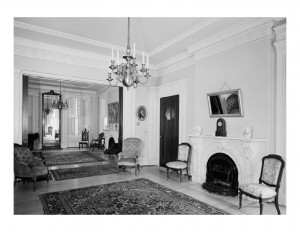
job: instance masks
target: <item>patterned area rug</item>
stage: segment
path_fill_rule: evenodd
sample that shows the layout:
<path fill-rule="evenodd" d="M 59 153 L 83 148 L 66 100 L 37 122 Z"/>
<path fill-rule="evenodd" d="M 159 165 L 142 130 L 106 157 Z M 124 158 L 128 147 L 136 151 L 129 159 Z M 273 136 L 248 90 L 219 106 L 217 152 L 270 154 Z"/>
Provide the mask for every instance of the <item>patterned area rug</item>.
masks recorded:
<path fill-rule="evenodd" d="M 46 165 L 49 166 L 66 165 L 70 164 L 89 163 L 103 161 L 105 160 L 100 157 L 99 157 L 88 151 L 57 151 L 53 152 L 43 152 L 42 155 L 46 160 Z"/>
<path fill-rule="evenodd" d="M 101 165 L 85 166 L 81 167 L 64 169 L 50 170 L 50 172 L 52 176 L 55 181 L 60 180 L 71 179 L 87 177 L 91 176 L 102 175 L 117 173 L 117 169 L 116 164 L 104 164 L 106 165 Z"/>
<path fill-rule="evenodd" d="M 186 195 L 172 190 L 147 179 L 141 178 L 132 180 L 89 187 L 49 193 L 39 195 L 42 203 L 45 214 L 75 214 L 84 215 L 98 214 L 102 215 L 106 214 L 133 215 L 176 215 L 180 214 L 193 215 L 226 215 L 226 212 L 211 206 Z"/>

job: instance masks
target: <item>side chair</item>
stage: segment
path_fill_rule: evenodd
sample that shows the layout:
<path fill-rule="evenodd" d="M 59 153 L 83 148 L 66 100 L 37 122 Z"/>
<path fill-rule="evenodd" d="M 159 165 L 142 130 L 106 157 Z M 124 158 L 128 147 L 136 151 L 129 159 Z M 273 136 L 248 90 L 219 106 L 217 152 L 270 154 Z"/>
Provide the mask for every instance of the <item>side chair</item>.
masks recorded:
<path fill-rule="evenodd" d="M 185 169 L 189 180 L 190 178 L 188 168 L 190 160 L 191 154 L 191 145 L 188 143 L 182 143 L 178 145 L 178 150 L 177 157 L 176 161 L 169 162 L 166 164 L 167 170 L 167 179 L 169 179 L 169 169 L 176 171 L 178 175 L 178 171 L 179 173 L 179 177 L 180 183 L 182 180 L 182 171 Z"/>
<path fill-rule="evenodd" d="M 278 203 L 278 195 L 282 176 L 285 165 L 285 162 L 280 155 L 271 154 L 262 158 L 262 162 L 261 173 L 259 179 L 259 183 L 255 183 L 243 184 L 239 186 L 239 209 L 242 205 L 242 196 L 243 194 L 249 197 L 259 200 L 260 208 L 260 215 L 264 214 L 263 213 L 263 202 L 271 199 L 275 199 L 275 206 L 278 214 L 281 214 Z"/>

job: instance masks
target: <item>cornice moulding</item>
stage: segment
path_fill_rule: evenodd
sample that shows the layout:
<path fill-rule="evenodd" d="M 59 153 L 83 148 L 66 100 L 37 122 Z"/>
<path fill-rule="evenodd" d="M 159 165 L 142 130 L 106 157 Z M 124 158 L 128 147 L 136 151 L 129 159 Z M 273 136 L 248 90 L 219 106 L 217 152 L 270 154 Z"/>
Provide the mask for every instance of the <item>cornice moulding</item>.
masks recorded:
<path fill-rule="evenodd" d="M 155 67 L 157 71 L 161 71 L 160 70 L 169 66 L 177 63 L 187 59 L 193 56 L 193 54 L 190 54 L 186 52 L 184 53 L 182 53 L 167 60 L 161 63 Z"/>
<path fill-rule="evenodd" d="M 190 56 L 184 60 L 178 61 L 178 63 L 172 64 L 165 68 L 161 68 L 161 69 L 157 71 L 157 77 L 162 77 L 160 76 L 166 75 L 179 70 L 189 67 L 195 64 L 195 60 L 194 56 Z"/>
<path fill-rule="evenodd" d="M 285 24 L 278 26 L 274 28 L 274 31 L 276 35 L 276 41 L 286 40 L 286 24 Z"/>
<path fill-rule="evenodd" d="M 44 60 L 52 62 L 62 63 L 66 64 L 79 66 L 93 68 L 103 70 L 107 70 L 108 62 L 104 62 L 103 60 L 97 60 L 81 57 L 69 55 L 61 53 L 54 52 L 43 50 L 27 47 L 23 47 L 16 45 L 15 44 L 14 51 L 14 55 L 17 56 L 32 58 L 37 59 Z"/>
<path fill-rule="evenodd" d="M 42 27 L 17 21 L 14 21 L 14 27 L 41 33 L 69 40 L 72 40 L 78 42 L 103 48 L 110 49 L 113 47 L 118 50 L 124 52 L 126 52 L 126 47 L 119 46 L 99 41 L 79 36 L 50 29 Z M 136 54 L 142 55 L 142 51 L 136 50 Z"/>
<path fill-rule="evenodd" d="M 158 53 L 175 44 L 187 37 L 204 28 L 208 26 L 221 19 L 222 18 L 208 18 L 203 21 L 195 25 L 189 29 L 182 33 L 178 35 L 172 39 L 164 43 L 158 47 L 149 52 L 149 56 L 152 56 Z"/>
<path fill-rule="evenodd" d="M 188 47 L 187 50 L 190 53 L 192 53 L 210 46 L 223 40 L 237 35 L 241 33 L 248 33 L 249 31 L 261 26 L 267 24 L 271 26 L 274 25 L 274 21 L 272 19 L 268 18 L 264 18 L 260 19 L 249 19 L 244 22 L 242 22 L 235 26 L 223 32 L 221 32 L 202 41 L 193 45 Z"/>
<path fill-rule="evenodd" d="M 14 44 L 19 46 L 42 50 L 47 51 L 54 52 L 62 54 L 75 56 L 83 58 L 90 59 L 105 61 L 106 62 L 110 60 L 110 56 L 99 55 L 99 54 L 88 52 L 82 51 L 77 49 L 73 49 L 64 47 L 36 41 L 22 38 L 18 37 L 14 37 Z"/>
<path fill-rule="evenodd" d="M 213 55 L 219 54 L 232 49 L 242 46 L 260 39 L 266 38 L 270 38 L 272 40 L 275 38 L 274 33 L 272 29 L 272 25 L 268 23 L 268 24 L 259 27 L 246 32 L 240 34 L 219 42 L 211 46 L 195 52 L 195 60 L 199 60 Z"/>
<path fill-rule="evenodd" d="M 30 90 L 39 90 L 42 92 L 48 92 L 51 90 L 56 91 L 54 92 L 58 93 L 60 92 L 60 88 L 55 86 L 49 85 L 45 85 L 31 84 L 31 82 L 28 86 Z M 69 94 L 75 94 L 84 95 L 88 94 L 89 95 L 93 94 L 97 94 L 97 91 L 88 90 L 80 89 L 66 88 L 62 88 L 62 95 Z"/>

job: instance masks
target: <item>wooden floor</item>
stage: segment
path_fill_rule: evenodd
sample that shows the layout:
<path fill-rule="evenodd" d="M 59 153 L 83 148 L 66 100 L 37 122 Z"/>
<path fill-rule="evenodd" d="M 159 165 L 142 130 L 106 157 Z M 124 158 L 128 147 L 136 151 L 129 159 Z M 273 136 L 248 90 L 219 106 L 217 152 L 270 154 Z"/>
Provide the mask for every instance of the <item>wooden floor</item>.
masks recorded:
<path fill-rule="evenodd" d="M 59 191 L 71 189 L 91 186 L 114 182 L 134 179 L 143 177 L 165 186 L 171 189 L 185 194 L 230 213 L 236 215 L 244 214 L 245 215 L 255 215 L 259 214 L 259 204 L 245 199 L 243 201 L 243 207 L 238 210 L 238 197 L 222 196 L 218 194 L 212 194 L 203 189 L 200 184 L 192 181 L 188 181 L 186 177 L 184 177 L 182 183 L 178 182 L 176 173 L 172 172 L 169 180 L 166 179 L 166 169 L 158 166 L 151 166 L 149 167 L 141 167 L 141 172 L 135 176 L 133 170 L 128 169 L 127 172 L 121 172 L 118 174 L 113 174 L 73 179 L 58 181 L 50 180 L 48 184 L 44 181 L 38 182 L 38 186 L 35 192 L 33 192 L 32 183 L 25 183 L 19 182 L 14 189 L 14 214 L 19 215 L 34 215 L 43 214 L 43 209 L 40 201 L 38 195 L 43 193 Z M 264 208 L 264 214 L 271 215 L 277 215 L 274 203 L 265 203 Z M 94 151 L 94 153 L 104 158 L 109 162 L 115 159 L 112 155 L 110 158 L 98 151 Z M 92 165 L 90 164 L 83 164 L 79 165 L 73 165 L 63 166 L 63 168 L 83 166 L 84 165 Z M 281 213 L 286 215 L 286 207 L 280 206 Z M 52 167 L 49 169 L 56 169 L 59 167 Z"/>

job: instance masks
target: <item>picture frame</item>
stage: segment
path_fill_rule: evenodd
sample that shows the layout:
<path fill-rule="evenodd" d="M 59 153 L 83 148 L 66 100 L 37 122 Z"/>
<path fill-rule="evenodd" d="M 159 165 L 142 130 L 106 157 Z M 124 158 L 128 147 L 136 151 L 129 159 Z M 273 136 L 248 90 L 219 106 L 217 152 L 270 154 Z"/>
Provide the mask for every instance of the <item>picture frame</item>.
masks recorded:
<path fill-rule="evenodd" d="M 139 121 L 145 121 L 148 115 L 147 108 L 145 106 L 141 105 L 142 106 L 137 107 L 136 112 L 136 117 L 137 117 Z"/>
<path fill-rule="evenodd" d="M 235 90 L 230 90 L 219 92 L 211 93 L 207 94 L 208 101 L 209 113 L 210 117 L 242 117 L 244 116 L 243 111 L 242 99 L 241 90 L 239 89 L 233 89 Z"/>
<path fill-rule="evenodd" d="M 119 123 L 119 102 L 116 102 L 108 104 L 108 123 L 111 124 Z"/>

